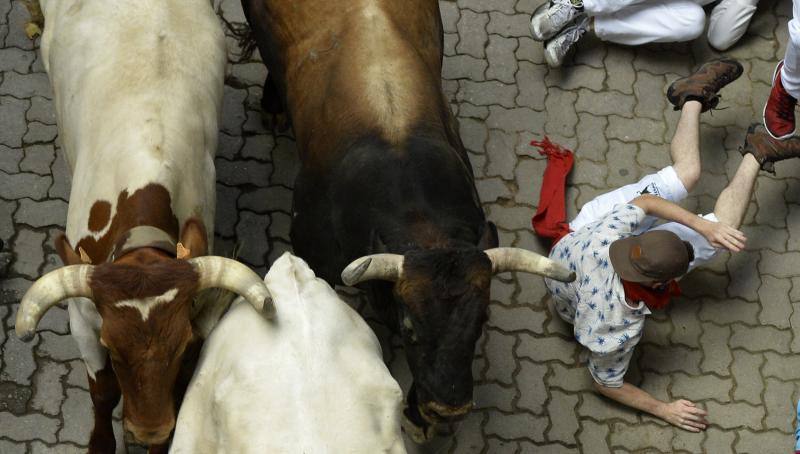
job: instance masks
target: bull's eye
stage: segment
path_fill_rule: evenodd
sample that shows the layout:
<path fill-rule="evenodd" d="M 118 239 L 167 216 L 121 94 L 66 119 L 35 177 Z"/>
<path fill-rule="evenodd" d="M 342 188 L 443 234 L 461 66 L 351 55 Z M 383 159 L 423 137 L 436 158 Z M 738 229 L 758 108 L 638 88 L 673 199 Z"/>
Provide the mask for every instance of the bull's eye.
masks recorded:
<path fill-rule="evenodd" d="M 407 334 L 410 339 L 412 343 L 417 343 L 418 341 L 415 329 L 411 320 L 408 316 L 404 316 L 402 323 L 402 331 Z"/>

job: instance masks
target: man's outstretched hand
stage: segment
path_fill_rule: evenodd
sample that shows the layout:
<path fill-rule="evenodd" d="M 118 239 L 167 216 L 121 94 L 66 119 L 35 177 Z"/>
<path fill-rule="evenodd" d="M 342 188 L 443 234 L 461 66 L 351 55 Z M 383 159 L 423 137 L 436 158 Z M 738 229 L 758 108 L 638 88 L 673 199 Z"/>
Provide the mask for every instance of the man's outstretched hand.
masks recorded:
<path fill-rule="evenodd" d="M 721 222 L 715 222 L 704 220 L 700 233 L 706 238 L 713 247 L 727 249 L 733 252 L 738 252 L 744 249 L 747 238 L 742 232 L 738 230 L 726 225 Z"/>
<path fill-rule="evenodd" d="M 657 410 L 656 415 L 667 422 L 682 429 L 693 432 L 699 432 L 707 428 L 708 424 L 706 418 L 707 412 L 688 400 L 682 399 L 669 403 L 662 403 L 661 407 Z"/>

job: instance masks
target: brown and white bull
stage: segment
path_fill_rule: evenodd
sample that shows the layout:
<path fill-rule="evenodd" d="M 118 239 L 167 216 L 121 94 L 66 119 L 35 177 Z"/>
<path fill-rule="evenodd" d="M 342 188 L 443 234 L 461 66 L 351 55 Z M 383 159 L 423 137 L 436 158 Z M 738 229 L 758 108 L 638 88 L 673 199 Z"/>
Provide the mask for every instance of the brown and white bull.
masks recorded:
<path fill-rule="evenodd" d="M 60 138 L 73 175 L 66 231 L 54 245 L 66 266 L 39 278 L 22 299 L 16 320 L 16 333 L 22 338 L 31 339 L 43 314 L 62 300 L 69 299 L 70 328 L 86 365 L 95 417 L 89 452 L 114 452 L 111 411 L 124 395 L 123 419 L 127 430 L 139 441 L 151 445 L 151 451 L 161 451 L 174 426 L 182 376 L 187 384 L 199 342 L 194 314 L 214 312 L 215 307 L 193 308 L 194 297 L 205 288 L 222 288 L 243 295 L 256 309 L 270 311 L 271 301 L 262 280 L 244 265 L 226 258 L 205 256 L 212 246 L 215 203 L 214 159 L 226 61 L 224 36 L 209 0 L 42 0 L 31 8 L 35 20 L 44 26 L 40 51 L 54 91 Z"/>
<path fill-rule="evenodd" d="M 302 166 L 295 185 L 292 236 L 294 251 L 331 284 L 342 281 L 351 285 L 364 283 L 373 305 L 402 336 L 414 383 L 408 397 L 408 427 L 417 440 L 430 438 L 436 423 L 462 417 L 472 407 L 472 363 L 475 346 L 487 317 L 492 274 L 504 271 L 534 272 L 560 280 L 575 279 L 569 271 L 532 252 L 514 248 L 498 248 L 495 226 L 487 221 L 476 191 L 471 165 L 458 134 L 458 126 L 440 86 L 444 39 L 437 0 L 243 0 L 244 10 L 269 73 L 262 104 L 271 114 L 287 113 L 294 129 Z"/>

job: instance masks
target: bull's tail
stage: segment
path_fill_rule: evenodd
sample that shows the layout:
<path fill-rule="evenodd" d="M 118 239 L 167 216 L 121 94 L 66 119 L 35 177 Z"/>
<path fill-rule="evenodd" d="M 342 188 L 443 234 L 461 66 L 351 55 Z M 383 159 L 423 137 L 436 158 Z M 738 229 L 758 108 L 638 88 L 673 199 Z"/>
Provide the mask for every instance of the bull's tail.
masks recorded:
<path fill-rule="evenodd" d="M 30 21 L 25 24 L 25 32 L 28 38 L 32 40 L 41 35 L 44 27 L 44 17 L 38 0 L 23 0 L 23 3 L 29 11 L 30 17 Z"/>
<path fill-rule="evenodd" d="M 250 60 L 257 47 L 257 44 L 254 33 L 247 23 L 235 23 L 229 22 L 220 12 L 219 16 L 225 25 L 229 34 L 237 41 L 240 51 L 236 57 L 236 63 L 242 63 Z"/>

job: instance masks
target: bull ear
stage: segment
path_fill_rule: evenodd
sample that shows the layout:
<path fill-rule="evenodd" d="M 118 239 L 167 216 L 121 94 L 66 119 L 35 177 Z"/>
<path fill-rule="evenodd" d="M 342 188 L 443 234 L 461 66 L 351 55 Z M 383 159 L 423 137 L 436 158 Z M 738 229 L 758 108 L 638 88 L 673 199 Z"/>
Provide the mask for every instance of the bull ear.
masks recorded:
<path fill-rule="evenodd" d="M 63 263 L 68 266 L 71 265 L 77 265 L 84 264 L 84 262 L 79 254 L 73 249 L 64 233 L 60 233 L 56 238 L 54 242 L 54 246 Z"/>
<path fill-rule="evenodd" d="M 186 221 L 181 231 L 181 235 L 179 248 L 183 253 L 177 256 L 181 259 L 189 259 L 204 256 L 208 254 L 208 246 L 207 233 L 203 223 L 193 218 Z"/>
<path fill-rule="evenodd" d="M 485 250 L 498 247 L 499 245 L 499 239 L 496 226 L 492 221 L 487 221 L 480 239 L 477 246 L 479 250 Z"/>

